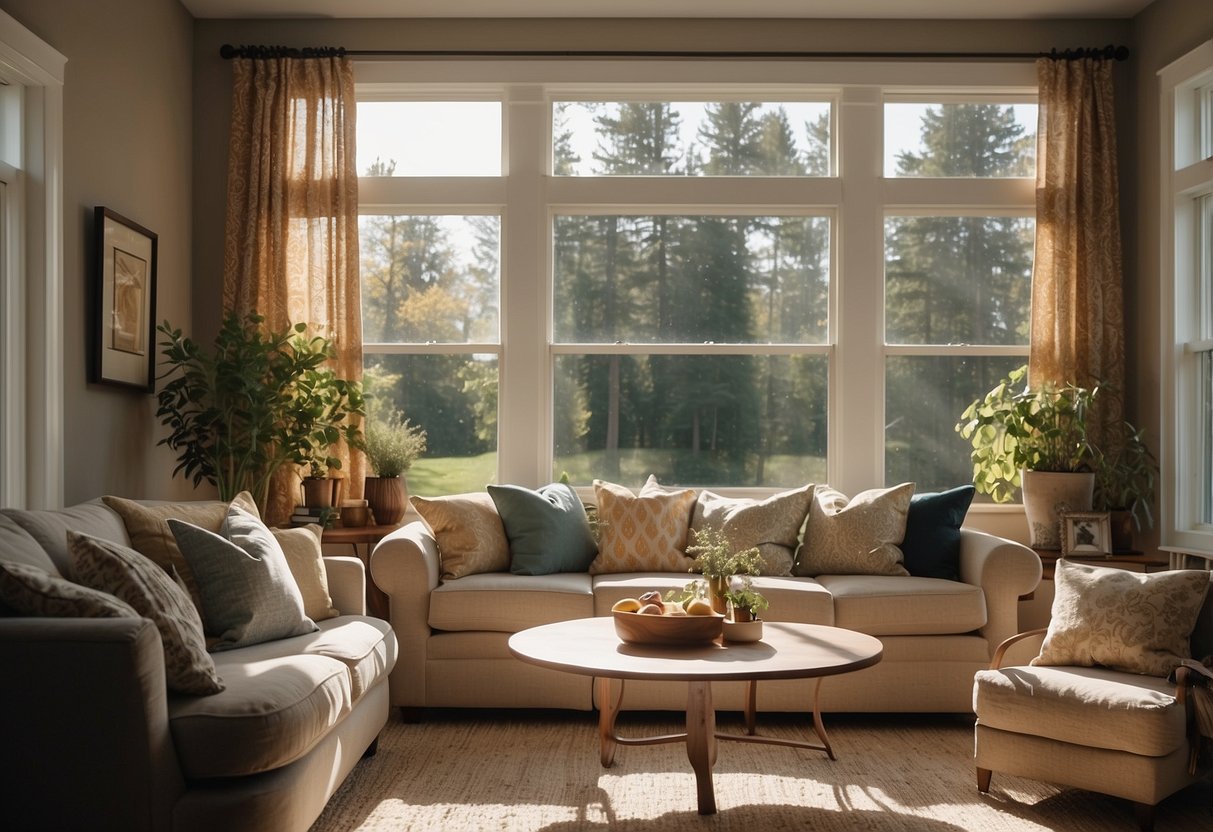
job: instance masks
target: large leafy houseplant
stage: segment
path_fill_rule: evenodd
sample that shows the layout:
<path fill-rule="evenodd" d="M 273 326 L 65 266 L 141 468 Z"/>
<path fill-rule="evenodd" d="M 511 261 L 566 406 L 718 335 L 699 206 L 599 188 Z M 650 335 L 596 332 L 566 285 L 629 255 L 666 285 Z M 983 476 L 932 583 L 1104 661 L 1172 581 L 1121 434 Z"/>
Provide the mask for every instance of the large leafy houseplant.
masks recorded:
<path fill-rule="evenodd" d="M 1107 450 L 1102 447 L 1095 449 L 1094 471 L 1095 477 L 1093 506 L 1097 511 L 1127 512 L 1137 530 L 1154 526 L 1151 511 L 1159 469 L 1157 459 L 1144 441 L 1144 431 L 1127 422 L 1122 422 L 1117 432 L 1105 443 Z"/>
<path fill-rule="evenodd" d="M 203 479 L 217 487 L 220 499 L 227 500 L 247 489 L 264 512 L 272 477 L 282 466 L 320 461 L 329 468 L 339 468 L 342 462 L 329 451 L 342 439 L 354 448 L 362 446 L 358 420 L 365 408 L 359 383 L 341 378 L 325 363 L 336 354 L 332 342 L 321 336 L 307 336 L 307 324 L 297 323 L 280 332 L 266 331 L 263 316 L 227 314 L 209 352 L 166 322 L 160 325 L 164 387 L 159 391 L 157 418 L 171 431 L 161 442 L 179 454 L 174 476 L 180 473 L 198 485 Z"/>
<path fill-rule="evenodd" d="M 1096 455 L 1087 438 L 1087 416 L 1100 388 L 1084 388 L 1072 384 L 1058 385 L 1048 384 L 1033 388 L 1027 385 L 1027 364 L 1015 370 L 987 393 L 970 404 L 962 414 L 955 429 L 972 444 L 973 481 L 977 491 L 991 495 L 995 502 L 1010 502 L 1021 484 L 1021 471 L 1076 472 L 1092 470 Z"/>

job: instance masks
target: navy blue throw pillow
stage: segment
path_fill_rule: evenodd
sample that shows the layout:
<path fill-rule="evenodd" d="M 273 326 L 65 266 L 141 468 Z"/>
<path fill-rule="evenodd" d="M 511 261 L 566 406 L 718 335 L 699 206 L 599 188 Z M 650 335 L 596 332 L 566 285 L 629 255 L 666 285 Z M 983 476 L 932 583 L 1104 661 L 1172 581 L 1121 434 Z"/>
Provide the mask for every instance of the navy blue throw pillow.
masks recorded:
<path fill-rule="evenodd" d="M 974 485 L 965 485 L 945 491 L 915 494 L 911 500 L 908 512 L 905 535 L 901 548 L 904 556 L 904 565 L 912 576 L 942 578 L 952 580 L 959 580 L 960 529 L 975 493 Z"/>
<path fill-rule="evenodd" d="M 562 572 L 586 572 L 598 551 L 584 507 L 575 491 L 568 484 L 554 483 L 536 490 L 514 485 L 490 485 L 486 487 L 497 509 L 509 541 L 512 574 L 541 575 Z"/>

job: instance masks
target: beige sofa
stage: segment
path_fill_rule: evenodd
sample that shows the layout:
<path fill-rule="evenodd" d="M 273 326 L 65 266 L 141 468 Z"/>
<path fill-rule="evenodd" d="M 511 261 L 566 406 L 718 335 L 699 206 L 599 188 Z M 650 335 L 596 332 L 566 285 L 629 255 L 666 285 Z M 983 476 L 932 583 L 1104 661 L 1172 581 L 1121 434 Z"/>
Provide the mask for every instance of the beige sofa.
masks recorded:
<path fill-rule="evenodd" d="M 684 586 L 694 575 L 669 573 L 516 575 L 506 572 L 474 574 L 443 582 L 440 555 L 434 534 L 424 522 L 414 519 L 377 544 L 371 558 L 372 579 L 390 598 L 392 622 L 401 656 L 391 675 L 391 703 L 407 711 L 427 707 L 494 707 L 590 709 L 595 706 L 592 679 L 525 664 L 509 655 L 508 636 L 525 628 L 556 621 L 609 614 L 612 604 L 620 598 Z M 973 673 L 988 666 L 995 646 L 1018 631 L 1017 599 L 1034 590 L 1041 576 L 1040 559 L 1029 547 L 969 529 L 962 531 L 960 582 L 933 578 L 842 575 L 755 578 L 755 585 L 770 601 L 767 619 L 833 625 L 878 636 L 884 644 L 883 660 L 874 667 L 827 680 L 820 691 L 823 711 L 970 712 Z M 758 708 L 771 711 L 804 711 L 811 707 L 814 680 L 764 682 L 758 689 Z M 686 686 L 672 683 L 633 683 L 628 685 L 623 708 L 684 710 Z M 721 709 L 742 709 L 743 682 L 714 686 L 714 698 Z"/>
<path fill-rule="evenodd" d="M 212 654 L 226 690 L 209 697 L 184 696 L 167 691 L 160 633 L 147 618 L 37 618 L 0 616 L 0 663 L 8 675 L 0 690 L 5 751 L 0 757 L 4 799 L 0 805 L 0 828 L 30 830 L 307 830 L 346 776 L 373 745 L 389 714 L 388 676 L 397 658 L 393 631 L 381 620 L 364 616 L 365 573 L 357 558 L 324 558 L 330 592 L 340 616 L 319 622 L 319 632 Z M 3 510 L 0 520 L 0 558 L 31 563 L 43 549 L 61 573 L 67 574 L 66 530 L 70 529 L 130 545 L 122 519 L 97 501 L 51 512 Z"/>

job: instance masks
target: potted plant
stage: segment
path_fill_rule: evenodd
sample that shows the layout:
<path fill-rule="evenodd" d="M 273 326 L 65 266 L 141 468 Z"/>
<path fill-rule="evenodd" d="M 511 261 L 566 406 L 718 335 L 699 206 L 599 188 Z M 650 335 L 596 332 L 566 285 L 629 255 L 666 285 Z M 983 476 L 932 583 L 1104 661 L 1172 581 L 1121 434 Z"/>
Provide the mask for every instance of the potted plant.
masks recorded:
<path fill-rule="evenodd" d="M 1100 388 L 1048 384 L 1033 388 L 1026 384 L 1028 365 L 1023 365 L 965 409 L 955 429 L 972 444 L 973 482 L 978 492 L 990 494 L 995 502 L 1011 502 L 1017 487 L 1022 489 L 1033 548 L 1059 549 L 1058 515 L 1060 510 L 1090 511 L 1094 484 L 1093 464 L 1096 455 L 1087 438 L 1087 416 Z"/>
<path fill-rule="evenodd" d="M 730 588 L 731 578 L 737 574 L 758 575 L 763 562 L 759 550 L 755 547 L 740 551 L 736 551 L 722 530 L 710 527 L 705 527 L 693 532 L 693 544 L 686 549 L 688 555 L 695 555 L 691 571 L 699 571 L 706 580 L 710 599 L 716 612 L 725 613 L 727 604 L 724 596 Z"/>
<path fill-rule="evenodd" d="M 1156 457 L 1144 441 L 1144 431 L 1135 428 L 1126 420 L 1106 444 L 1111 450 L 1095 449 L 1094 469 L 1095 477 L 1093 508 L 1111 513 L 1112 542 L 1114 550 L 1125 551 L 1133 549 L 1133 532 L 1153 527 L 1152 507 L 1159 468 Z"/>
<path fill-rule="evenodd" d="M 262 316 L 227 314 L 209 352 L 166 322 L 159 326 L 166 384 L 159 390 L 157 416 L 170 432 L 161 442 L 179 454 L 174 474 L 181 473 L 198 485 L 203 479 L 217 487 L 220 499 L 229 500 L 242 490 L 249 490 L 262 513 L 267 514 L 271 478 L 286 465 L 304 465 L 321 458 L 328 467 L 339 467 L 341 462 L 326 451 L 341 440 L 357 448 L 362 444 L 357 418 L 364 412 L 360 384 L 337 376 L 326 364 L 336 351 L 326 338 L 306 335 L 307 326 L 300 322 L 280 332 L 265 331 Z M 267 516 L 268 523 L 286 519 Z"/>
<path fill-rule="evenodd" d="M 725 641 L 749 642 L 761 640 L 762 635 L 762 620 L 758 615 L 770 605 L 767 599 L 760 593 L 753 589 L 752 580 L 747 574 L 738 585 L 731 588 L 724 594 L 732 614 L 723 621 L 722 632 Z"/>
<path fill-rule="evenodd" d="M 425 430 L 411 424 L 400 411 L 393 410 L 383 419 L 374 418 L 366 426 L 365 449 L 369 464 L 376 476 L 365 478 L 364 494 L 377 523 L 388 525 L 398 524 L 403 517 L 408 504 L 407 486 L 403 475 L 426 449 L 427 435 Z"/>

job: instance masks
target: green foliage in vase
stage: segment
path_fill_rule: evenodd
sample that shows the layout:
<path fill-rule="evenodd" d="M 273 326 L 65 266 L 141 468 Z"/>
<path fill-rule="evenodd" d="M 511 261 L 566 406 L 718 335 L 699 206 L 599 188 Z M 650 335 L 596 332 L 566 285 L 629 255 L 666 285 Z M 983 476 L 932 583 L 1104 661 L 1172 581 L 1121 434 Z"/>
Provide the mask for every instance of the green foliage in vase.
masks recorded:
<path fill-rule="evenodd" d="M 973 482 L 978 492 L 990 494 L 995 502 L 1010 502 L 1021 483 L 1020 470 L 1063 472 L 1091 470 L 1096 455 L 1087 438 L 1087 416 L 1100 388 L 1048 384 L 1035 388 L 1027 386 L 1028 365 L 1023 365 L 966 408 L 955 428 L 972 445 Z"/>
<path fill-rule="evenodd" d="M 752 580 L 748 576 L 742 580 L 740 585 L 727 591 L 724 596 L 735 611 L 742 610 L 752 619 L 758 618 L 761 612 L 769 607 L 769 602 L 761 593 L 753 589 Z"/>
<path fill-rule="evenodd" d="M 1099 511 L 1126 511 L 1130 513 L 1138 530 L 1154 526 L 1151 511 L 1159 468 L 1156 457 L 1144 441 L 1144 431 L 1134 428 L 1129 422 L 1122 422 L 1118 431 L 1104 443 L 1108 449 L 1102 447 L 1094 449 L 1095 483 L 1092 508 Z"/>
<path fill-rule="evenodd" d="M 280 332 L 265 331 L 262 315 L 226 315 L 211 350 L 207 350 L 167 322 L 160 325 L 164 385 L 158 393 L 157 417 L 171 432 L 160 442 L 179 454 L 174 476 L 180 473 L 197 485 L 204 480 L 218 487 L 219 499 L 228 500 L 247 489 L 261 509 L 266 508 L 270 478 L 286 464 L 313 465 L 323 469 L 340 468 L 341 461 L 327 452 L 342 439 L 352 447 L 361 447 L 362 439 L 358 421 L 364 406 L 360 384 L 340 377 L 325 363 L 336 354 L 332 342 L 321 336 L 307 336 L 307 324 L 297 323 Z"/>
<path fill-rule="evenodd" d="M 365 449 L 370 465 L 378 477 L 398 478 L 425 452 L 427 444 L 427 432 L 418 426 L 411 425 L 402 412 L 393 410 L 384 419 L 372 418 L 366 426 Z"/>
<path fill-rule="evenodd" d="M 763 562 L 759 550 L 754 547 L 737 552 L 722 530 L 709 527 L 705 527 L 697 531 L 692 531 L 693 544 L 686 549 L 688 555 L 693 555 L 695 559 L 691 571 L 699 571 L 706 578 L 730 577 L 739 574 L 758 575 Z"/>

